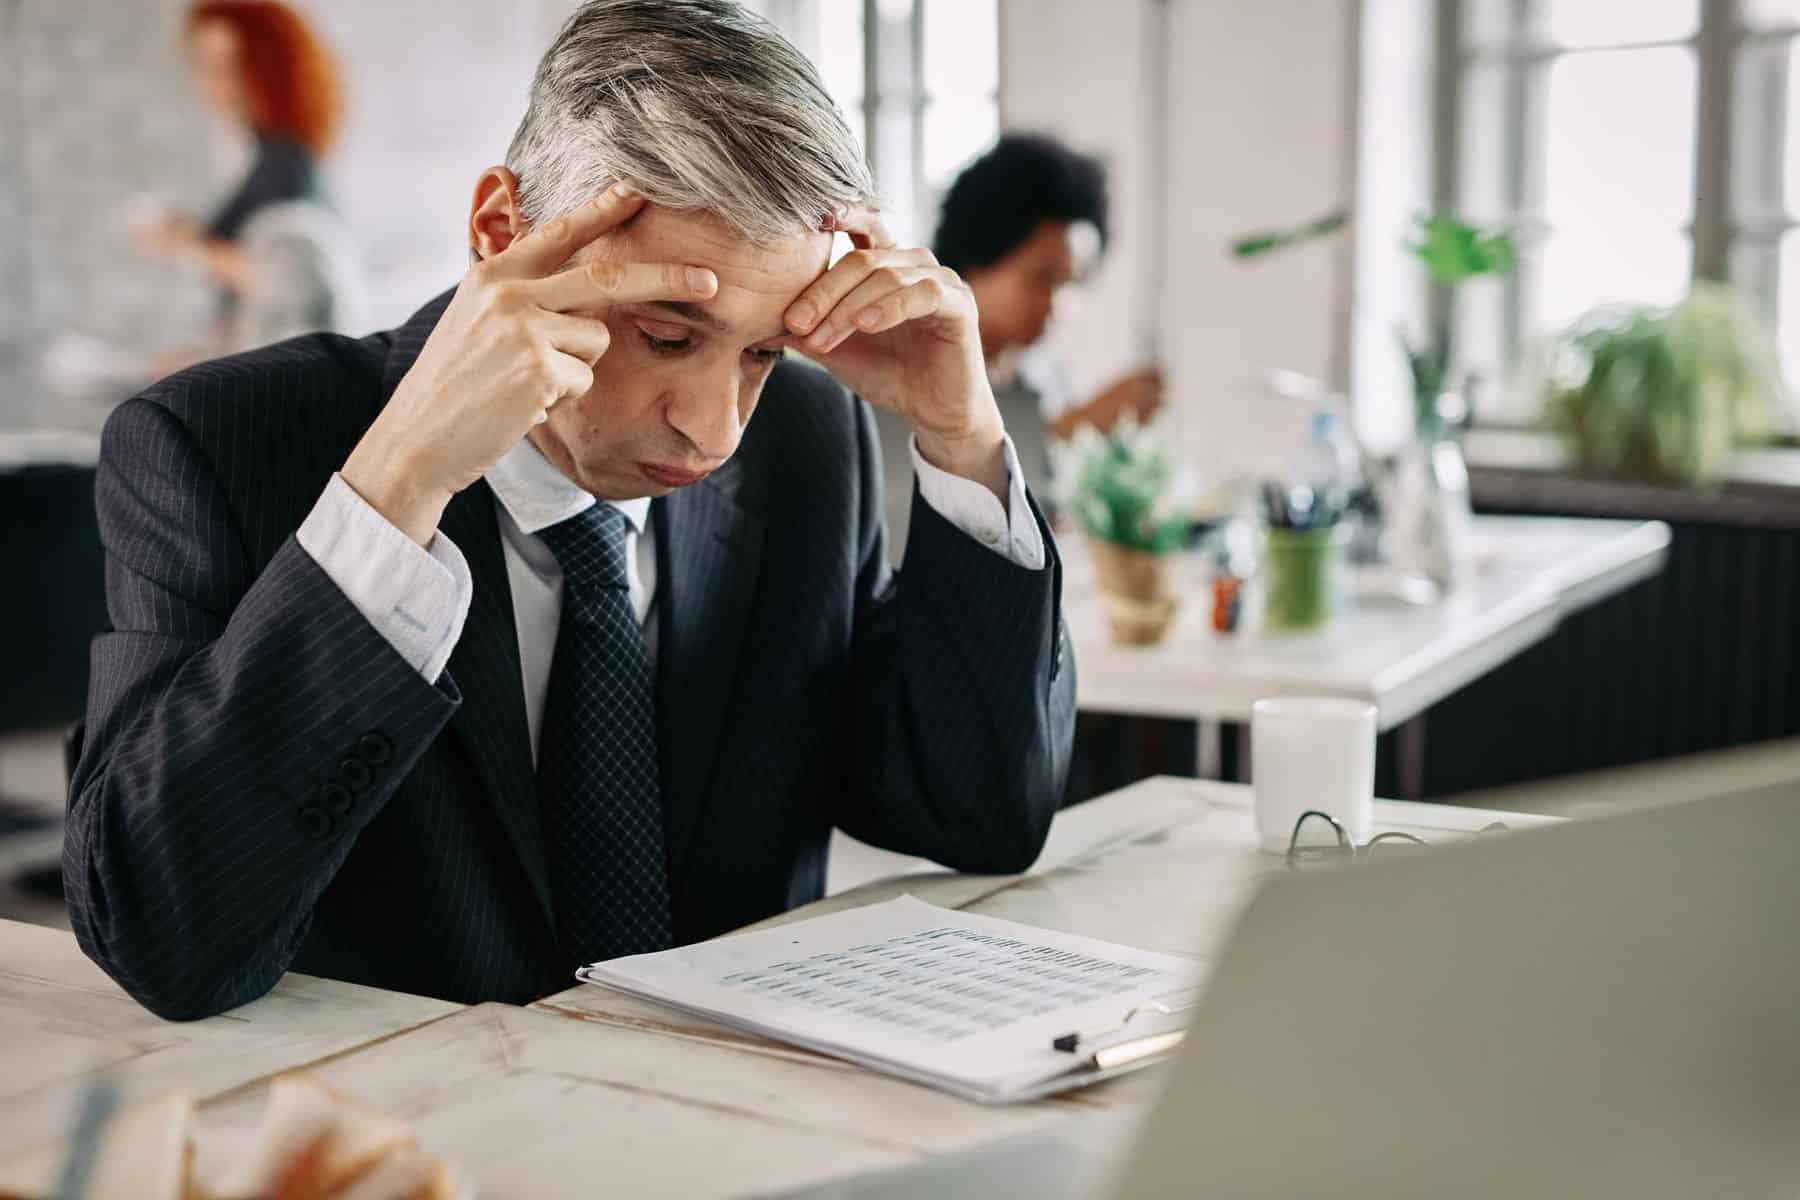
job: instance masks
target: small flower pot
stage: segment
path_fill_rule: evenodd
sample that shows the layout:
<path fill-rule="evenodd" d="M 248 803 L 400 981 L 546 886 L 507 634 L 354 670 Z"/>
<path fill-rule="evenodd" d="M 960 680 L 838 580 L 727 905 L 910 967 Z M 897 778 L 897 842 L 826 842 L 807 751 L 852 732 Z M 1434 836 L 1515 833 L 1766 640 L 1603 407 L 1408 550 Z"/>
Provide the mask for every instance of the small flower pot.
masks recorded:
<path fill-rule="evenodd" d="M 1125 645 L 1148 645 L 1162 642 L 1173 625 L 1179 604 L 1171 586 L 1168 556 L 1157 555 L 1089 538 L 1087 542 L 1097 573 L 1111 637 L 1117 643 Z"/>

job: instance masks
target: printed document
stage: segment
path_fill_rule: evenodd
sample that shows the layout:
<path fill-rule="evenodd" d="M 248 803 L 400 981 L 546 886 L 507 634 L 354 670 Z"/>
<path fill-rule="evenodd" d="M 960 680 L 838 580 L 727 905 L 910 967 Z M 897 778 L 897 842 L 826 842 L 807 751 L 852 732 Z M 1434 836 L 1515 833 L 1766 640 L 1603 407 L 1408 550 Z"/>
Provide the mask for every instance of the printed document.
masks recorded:
<path fill-rule="evenodd" d="M 673 950 L 594 964 L 577 972 L 582 980 L 669 1005 L 737 1028 L 810 1048 L 987 1102 L 1022 1100 L 1090 1082 L 1099 1077 L 1082 1055 L 1054 1050 L 1052 1040 L 1071 1032 L 1084 1032 L 1083 1050 L 1179 1029 L 1180 1017 L 1143 1010 L 1126 1022 L 1127 1013 L 1156 1002 L 1175 1009 L 1188 1007 L 1199 966 L 1190 960 L 933 906 L 909 897 Z"/>

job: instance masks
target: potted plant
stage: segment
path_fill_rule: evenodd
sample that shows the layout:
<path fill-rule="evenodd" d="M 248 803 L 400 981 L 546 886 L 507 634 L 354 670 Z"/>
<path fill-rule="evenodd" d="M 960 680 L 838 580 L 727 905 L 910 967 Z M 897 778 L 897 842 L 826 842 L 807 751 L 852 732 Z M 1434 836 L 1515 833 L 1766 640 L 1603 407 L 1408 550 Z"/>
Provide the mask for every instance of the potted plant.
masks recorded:
<path fill-rule="evenodd" d="M 1682 303 L 1672 308 L 1614 307 L 1592 312 L 1553 342 L 1546 364 L 1544 425 L 1562 439 L 1579 468 L 1592 473 L 1702 485 L 1717 479 L 1733 447 L 1769 438 L 1780 395 L 1772 339 L 1727 286 L 1698 282 Z"/>
<path fill-rule="evenodd" d="M 1153 644 L 1165 638 L 1179 606 L 1169 576 L 1169 556 L 1183 547 L 1191 524 L 1191 491 L 1187 479 L 1170 467 L 1162 435 L 1156 425 L 1139 426 L 1127 417 L 1109 437 L 1088 426 L 1079 427 L 1067 443 L 1052 447 L 1060 460 L 1052 477 L 1059 481 L 1060 503 L 1083 528 L 1097 573 L 1113 640 L 1122 644 Z"/>

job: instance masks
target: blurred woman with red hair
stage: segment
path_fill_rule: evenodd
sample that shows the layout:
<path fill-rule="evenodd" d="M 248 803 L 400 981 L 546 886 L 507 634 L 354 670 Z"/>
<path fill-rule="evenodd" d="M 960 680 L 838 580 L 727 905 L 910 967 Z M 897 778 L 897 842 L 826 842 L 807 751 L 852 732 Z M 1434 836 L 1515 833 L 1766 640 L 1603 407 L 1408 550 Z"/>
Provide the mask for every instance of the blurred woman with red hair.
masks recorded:
<path fill-rule="evenodd" d="M 139 229 L 140 246 L 161 257 L 196 263 L 220 286 L 226 349 L 236 349 L 313 328 L 331 328 L 343 323 L 341 298 L 328 294 L 342 279 L 343 230 L 324 202 L 318 163 L 333 141 L 342 113 L 342 95 L 334 61 L 306 21 L 280 0 L 196 0 L 184 23 L 184 48 L 194 83 L 205 106 L 220 118 L 247 131 L 255 141 L 253 165 L 230 196 L 205 223 L 183 215 L 168 215 Z"/>

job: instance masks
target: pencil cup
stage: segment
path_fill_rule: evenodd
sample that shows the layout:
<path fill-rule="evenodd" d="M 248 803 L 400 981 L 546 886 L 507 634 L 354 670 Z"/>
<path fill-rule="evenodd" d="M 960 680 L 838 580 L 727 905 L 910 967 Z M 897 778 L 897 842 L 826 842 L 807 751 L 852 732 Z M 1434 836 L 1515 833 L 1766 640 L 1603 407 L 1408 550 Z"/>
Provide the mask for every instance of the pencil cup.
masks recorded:
<path fill-rule="evenodd" d="M 1258 830 L 1264 851 L 1286 852 L 1300 814 L 1310 810 L 1323 812 L 1338 821 L 1355 844 L 1364 844 L 1371 836 L 1376 737 L 1376 707 L 1362 702 L 1344 699 L 1295 697 L 1258 700 L 1252 707 L 1251 767 Z"/>
<path fill-rule="evenodd" d="M 1312 630 L 1326 625 L 1338 603 L 1338 575 L 1350 532 L 1347 526 L 1334 525 L 1302 530 L 1270 529 L 1267 538 L 1264 629 L 1272 632 Z"/>

